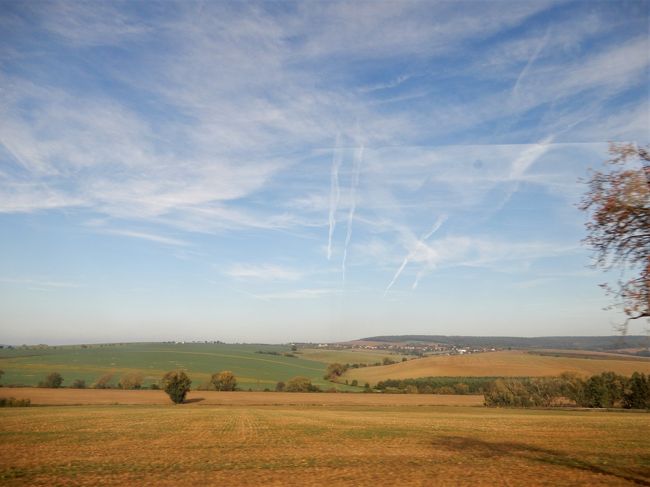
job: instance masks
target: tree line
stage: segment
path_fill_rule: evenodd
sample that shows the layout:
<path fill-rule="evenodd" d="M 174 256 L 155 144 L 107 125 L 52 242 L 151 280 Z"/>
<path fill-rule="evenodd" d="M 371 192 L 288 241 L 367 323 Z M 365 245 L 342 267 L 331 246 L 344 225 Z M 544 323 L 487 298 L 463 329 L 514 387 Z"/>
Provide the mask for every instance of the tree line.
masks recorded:
<path fill-rule="evenodd" d="M 487 388 L 496 378 L 494 377 L 422 377 L 424 378 L 406 379 L 390 379 L 378 382 L 375 387 L 376 390 L 386 393 L 408 393 L 431 394 L 483 394 Z"/>
<path fill-rule="evenodd" d="M 182 403 L 190 390 L 192 382 L 188 375 L 181 370 L 167 372 L 158 383 L 151 384 L 149 389 L 163 389 L 175 403 Z M 115 385 L 111 384 L 114 376 L 111 372 L 101 376 L 90 386 L 95 389 L 119 389 L 132 390 L 145 388 L 143 384 L 144 377 L 141 373 L 130 372 L 122 376 Z M 237 379 L 233 372 L 225 370 L 212 374 L 210 380 L 198 389 L 204 390 L 223 391 L 239 391 Z M 275 391 L 282 392 L 323 392 L 320 388 L 312 383 L 310 378 L 301 376 L 290 378 L 287 382 L 279 381 L 275 387 Z M 47 388 L 62 388 L 64 379 L 59 372 L 52 372 L 38 383 L 38 387 Z M 76 378 L 70 387 L 82 389 L 86 387 L 85 381 Z"/>
<path fill-rule="evenodd" d="M 611 372 L 605 372 L 588 378 L 582 378 L 574 374 L 564 373 L 559 377 L 537 378 L 524 378 L 498 379 L 490 383 L 484 394 L 485 406 L 500 407 L 547 407 L 567 405 L 566 400 L 579 407 L 600 408 L 622 407 L 628 409 L 650 409 L 650 376 L 635 371 L 630 378 Z"/>

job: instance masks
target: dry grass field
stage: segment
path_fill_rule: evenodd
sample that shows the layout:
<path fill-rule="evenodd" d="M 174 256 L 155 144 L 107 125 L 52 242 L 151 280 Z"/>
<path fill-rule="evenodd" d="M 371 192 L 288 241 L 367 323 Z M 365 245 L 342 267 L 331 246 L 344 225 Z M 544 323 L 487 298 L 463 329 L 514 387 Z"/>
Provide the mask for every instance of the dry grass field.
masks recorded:
<path fill-rule="evenodd" d="M 400 394 L 396 395 L 351 393 L 302 393 L 246 392 L 191 391 L 187 397 L 188 404 L 207 405 L 237 405 L 241 406 L 256 405 L 320 405 L 343 406 L 478 406 L 483 405 L 484 400 L 482 395 L 464 395 Z M 164 391 L 146 390 L 126 390 L 68 389 L 18 388 L 0 388 L 0 398 L 30 399 L 32 405 L 167 405 L 172 403 Z"/>
<path fill-rule="evenodd" d="M 386 379 L 402 379 L 434 376 L 443 377 L 523 377 L 556 376 L 564 372 L 573 372 L 583 375 L 591 375 L 609 371 L 630 376 L 634 371 L 650 373 L 650 360 L 634 358 L 618 358 L 614 355 L 600 358 L 587 355 L 585 357 L 544 355 L 519 351 L 501 351 L 466 355 L 438 356 L 427 357 L 387 366 L 349 369 L 341 378 L 351 380 L 356 379 L 362 384 L 366 382 L 373 384 Z"/>
<path fill-rule="evenodd" d="M 178 406 L 88 406 L 9 408 L 0 410 L 0 431 L 3 447 L 0 459 L 0 483 L 6 485 L 52 486 L 139 485 L 317 486 L 473 485 L 650 485 L 650 415 L 645 413 L 527 410 L 501 410 L 478 407 L 348 406 L 204 406 L 189 404 Z"/>

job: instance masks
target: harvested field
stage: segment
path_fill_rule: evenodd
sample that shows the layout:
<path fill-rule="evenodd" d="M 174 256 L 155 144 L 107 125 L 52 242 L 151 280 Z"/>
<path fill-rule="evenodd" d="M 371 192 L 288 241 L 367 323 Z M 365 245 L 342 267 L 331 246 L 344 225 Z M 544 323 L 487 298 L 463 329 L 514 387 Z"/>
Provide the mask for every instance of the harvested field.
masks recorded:
<path fill-rule="evenodd" d="M 226 485 L 230 486 L 267 485 L 351 485 L 393 486 L 398 485 L 603 485 L 650 485 L 650 452 L 647 441 L 650 434 L 650 414 L 642 413 L 575 411 L 506 410 L 461 407 L 267 406 L 86 406 L 0 409 L 0 429 L 5 447 L 0 458 L 0 481 L 5 485 Z"/>
<path fill-rule="evenodd" d="M 202 405 L 335 405 L 339 406 L 352 405 L 381 406 L 478 406 L 483 404 L 483 395 L 436 395 L 400 394 L 396 395 L 380 394 L 342 393 L 306 393 L 240 392 L 192 391 L 187 396 L 188 403 Z M 0 388 L 0 398 L 9 397 L 20 399 L 29 399 L 33 405 L 108 405 L 112 404 L 135 405 L 170 405 L 170 399 L 164 391 L 141 390 L 54 389 L 28 388 Z"/>
<path fill-rule="evenodd" d="M 519 351 L 503 351 L 449 356 L 434 356 L 386 366 L 349 369 L 341 378 L 351 380 L 356 379 L 361 383 L 368 382 L 372 384 L 388 379 L 402 379 L 434 376 L 443 377 L 525 377 L 556 376 L 564 372 L 573 372 L 583 375 L 591 375 L 609 371 L 630 376 L 634 371 L 650 373 L 650 360 L 607 357 L 597 359 L 593 354 L 582 357 L 577 355 L 571 356 L 542 355 Z"/>

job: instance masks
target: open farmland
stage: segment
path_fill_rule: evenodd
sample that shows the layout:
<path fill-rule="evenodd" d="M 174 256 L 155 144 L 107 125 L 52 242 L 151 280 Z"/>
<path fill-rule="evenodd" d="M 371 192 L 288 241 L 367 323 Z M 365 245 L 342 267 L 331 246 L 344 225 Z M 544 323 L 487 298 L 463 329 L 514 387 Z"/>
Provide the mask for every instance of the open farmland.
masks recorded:
<path fill-rule="evenodd" d="M 254 406 L 203 406 L 193 404 L 178 406 L 84 406 L 0 409 L 0 429 L 5 447 L 0 458 L 0 479 L 4 485 L 202 485 L 521 485 L 650 485 L 650 452 L 646 441 L 650 433 L 650 415 L 642 413 L 528 410 L 499 410 L 477 407 Z"/>
<path fill-rule="evenodd" d="M 285 381 L 295 376 L 305 376 L 321 387 L 332 387 L 323 378 L 325 365 L 321 362 L 282 355 L 290 352 L 289 347 L 272 345 L 250 345 L 208 344 L 131 343 L 125 344 L 70 346 L 0 350 L 0 367 L 5 373 L 2 379 L 3 384 L 36 385 L 46 374 L 57 371 L 65 378 L 64 386 L 69 385 L 76 379 L 83 379 L 89 385 L 106 373 L 114 373 L 113 384 L 117 383 L 121 375 L 132 372 L 143 373 L 146 385 L 158 381 L 166 371 L 176 369 L 185 369 L 196 387 L 207 381 L 212 373 L 222 370 L 230 370 L 234 372 L 241 388 L 257 390 L 273 389 L 278 381 Z"/>
<path fill-rule="evenodd" d="M 484 403 L 483 395 L 405 394 L 394 395 L 382 394 L 358 394 L 254 392 L 189 391 L 186 402 L 191 404 L 210 405 L 288 405 L 369 406 L 478 406 Z M 6 388 L 0 388 L 0 398 L 30 399 L 32 405 L 168 405 L 172 403 L 165 392 L 157 390 L 79 389 Z"/>
<path fill-rule="evenodd" d="M 569 356 L 544 355 L 519 351 L 501 351 L 465 355 L 433 356 L 386 366 L 350 369 L 342 376 L 342 380 L 351 380 L 356 379 L 361 383 L 375 384 L 380 381 L 388 379 L 403 379 L 435 376 L 442 377 L 527 377 L 556 376 L 564 372 L 573 372 L 583 375 L 591 375 L 609 371 L 630 376 L 634 371 L 650 373 L 650 360 L 631 357 L 627 358 L 615 356 L 596 358 L 592 355 L 583 358 L 577 355 Z"/>
<path fill-rule="evenodd" d="M 297 354 L 301 357 L 310 360 L 318 361 L 328 364 L 337 362 L 342 364 L 349 363 L 356 363 L 373 364 L 379 362 L 381 363 L 385 357 L 394 361 L 401 361 L 404 355 L 393 353 L 386 351 L 380 351 L 352 349 L 334 350 L 328 349 L 306 348 L 300 348 Z"/>

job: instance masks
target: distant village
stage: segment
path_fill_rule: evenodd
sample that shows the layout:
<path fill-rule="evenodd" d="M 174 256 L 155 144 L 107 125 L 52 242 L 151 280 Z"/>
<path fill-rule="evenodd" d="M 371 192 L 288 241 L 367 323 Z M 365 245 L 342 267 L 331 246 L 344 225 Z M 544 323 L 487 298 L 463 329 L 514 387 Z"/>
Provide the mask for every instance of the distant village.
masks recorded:
<path fill-rule="evenodd" d="M 380 342 L 346 342 L 342 343 L 320 343 L 316 345 L 317 348 L 333 350 L 361 350 L 384 351 L 397 354 L 421 356 L 428 355 L 455 355 L 468 354 L 497 351 L 497 348 L 489 347 L 465 347 L 456 345 L 437 343 L 402 343 Z"/>

